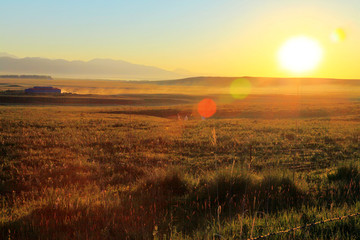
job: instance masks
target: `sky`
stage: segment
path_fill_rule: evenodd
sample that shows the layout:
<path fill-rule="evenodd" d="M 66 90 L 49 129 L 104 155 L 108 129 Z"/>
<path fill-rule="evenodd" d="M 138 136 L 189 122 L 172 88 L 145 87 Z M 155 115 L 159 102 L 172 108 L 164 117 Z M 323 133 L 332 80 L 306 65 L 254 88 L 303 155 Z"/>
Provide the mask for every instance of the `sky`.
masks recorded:
<path fill-rule="evenodd" d="M 0 0 L 0 52 L 5 52 L 21 57 L 41 57 L 55 59 L 78 60 L 90 60 L 96 58 L 108 58 L 127 61 L 134 63 L 159 67 L 167 70 L 184 69 L 198 75 L 227 76 L 306 77 L 360 78 L 360 69 L 358 65 L 360 61 L 360 0 L 354 0 L 190 0 L 135 0 L 127 1 L 63 0 L 59 1 L 51 0 Z M 277 59 L 277 53 L 286 40 L 297 35 L 308 36 L 318 41 L 323 50 L 323 57 L 318 66 L 312 70 L 305 73 L 294 73 L 282 68 Z M 337 28 L 343 29 L 346 34 L 344 41 L 336 42 L 331 40 L 330 35 Z"/>

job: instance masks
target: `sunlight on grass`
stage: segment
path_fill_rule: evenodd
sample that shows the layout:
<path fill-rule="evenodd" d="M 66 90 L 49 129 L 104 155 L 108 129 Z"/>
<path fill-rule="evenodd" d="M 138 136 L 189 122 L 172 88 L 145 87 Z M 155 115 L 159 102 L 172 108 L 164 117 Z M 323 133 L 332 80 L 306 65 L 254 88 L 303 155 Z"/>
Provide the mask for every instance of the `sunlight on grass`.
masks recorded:
<path fill-rule="evenodd" d="M 130 115 L 128 106 L 106 107 L 1 107 L 0 138 L 1 181 L 0 185 L 1 199 L 0 236 L 5 239 L 74 238 L 116 239 L 120 236 L 133 239 L 165 238 L 178 239 L 210 239 L 220 235 L 226 238 L 247 238 L 296 226 L 301 224 L 359 211 L 359 168 L 357 160 L 359 156 L 359 132 L 356 103 L 347 101 L 337 105 L 327 101 L 310 101 L 295 113 L 288 97 L 286 103 L 282 101 L 243 102 L 216 106 L 216 118 L 201 122 L 200 113 L 192 115 L 194 105 L 166 107 L 132 107 Z M 310 232 L 296 232 L 296 239 L 311 238 L 327 239 L 331 232 L 340 239 L 348 237 L 348 232 L 360 230 L 360 219 L 355 219 L 327 225 Z M 180 121 L 176 116 L 177 112 L 182 116 Z M 183 116 L 192 116 L 186 122 Z"/>

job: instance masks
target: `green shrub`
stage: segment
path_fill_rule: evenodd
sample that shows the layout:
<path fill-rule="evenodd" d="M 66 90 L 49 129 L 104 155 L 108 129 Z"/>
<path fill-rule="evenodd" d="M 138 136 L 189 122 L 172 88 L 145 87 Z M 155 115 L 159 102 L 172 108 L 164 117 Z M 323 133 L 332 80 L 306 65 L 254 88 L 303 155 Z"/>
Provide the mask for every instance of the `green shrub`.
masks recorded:
<path fill-rule="evenodd" d="M 161 170 L 156 172 L 149 176 L 144 180 L 140 182 L 140 186 L 138 186 L 137 191 L 143 193 L 147 193 L 153 195 L 181 196 L 185 194 L 189 191 L 189 182 L 185 178 L 184 174 L 178 169 L 170 169 L 166 171 Z"/>
<path fill-rule="evenodd" d="M 265 176 L 259 186 L 259 195 L 260 199 L 263 199 L 262 206 L 259 207 L 268 211 L 276 211 L 281 209 L 294 207 L 299 205 L 305 201 L 306 195 L 289 177 L 273 175 L 268 175 L 270 176 Z"/>
<path fill-rule="evenodd" d="M 334 182 L 341 181 L 348 183 L 351 181 L 359 181 L 360 177 L 359 171 L 358 167 L 353 164 L 352 164 L 348 166 L 342 166 L 338 168 L 337 168 L 336 172 L 332 174 L 328 174 L 328 178 L 330 182 Z"/>
<path fill-rule="evenodd" d="M 360 198 L 360 173 L 359 169 L 356 165 L 352 164 L 347 166 L 342 166 L 338 168 L 335 173 L 329 174 L 327 176 L 330 183 L 334 183 L 326 188 L 330 188 L 326 191 L 331 193 L 331 196 L 326 195 L 325 197 L 328 198 L 330 197 L 333 201 L 340 203 L 346 202 L 351 204 L 355 201 Z"/>

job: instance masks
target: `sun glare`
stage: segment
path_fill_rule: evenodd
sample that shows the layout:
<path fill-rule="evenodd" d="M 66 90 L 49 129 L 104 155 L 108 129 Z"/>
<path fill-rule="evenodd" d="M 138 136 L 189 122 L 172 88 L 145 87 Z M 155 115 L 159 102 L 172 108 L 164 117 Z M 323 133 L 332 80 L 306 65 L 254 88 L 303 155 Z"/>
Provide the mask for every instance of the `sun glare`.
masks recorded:
<path fill-rule="evenodd" d="M 315 40 L 311 38 L 304 36 L 298 36 L 289 39 L 283 44 L 278 53 L 279 62 L 281 66 L 285 69 L 295 73 L 301 73 L 309 71 L 314 69 L 318 65 L 322 58 L 323 52 L 321 47 L 319 43 Z"/>

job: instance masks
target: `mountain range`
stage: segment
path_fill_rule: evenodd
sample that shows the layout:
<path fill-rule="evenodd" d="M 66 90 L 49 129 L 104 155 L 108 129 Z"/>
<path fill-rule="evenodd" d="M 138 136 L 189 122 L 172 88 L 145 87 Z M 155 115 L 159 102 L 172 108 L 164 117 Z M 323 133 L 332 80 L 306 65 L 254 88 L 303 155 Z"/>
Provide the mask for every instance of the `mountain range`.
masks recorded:
<path fill-rule="evenodd" d="M 114 79 L 137 80 L 154 80 L 177 79 L 189 76 L 189 72 L 174 70 L 176 71 L 169 71 L 156 67 L 130 63 L 122 60 L 104 59 L 95 59 L 88 61 L 70 61 L 62 59 L 51 59 L 35 57 L 17 58 L 16 56 L 2 52 L 0 55 L 0 74 L 39 74 L 50 75 L 54 77 L 83 78 L 101 78 Z"/>

